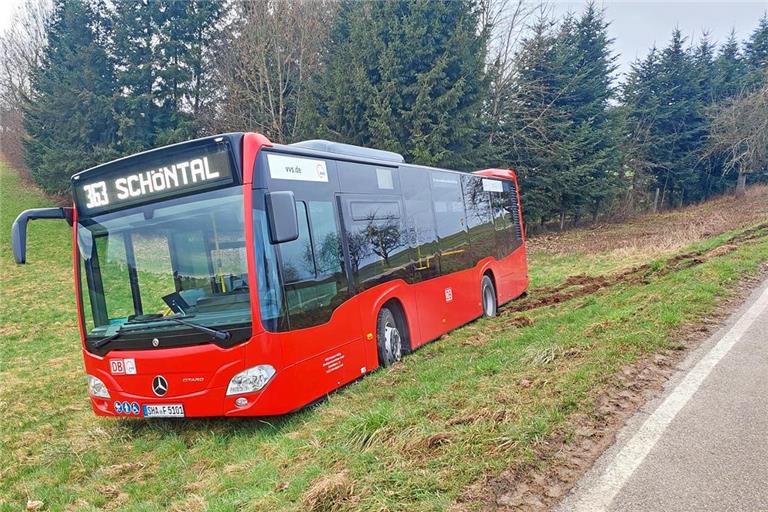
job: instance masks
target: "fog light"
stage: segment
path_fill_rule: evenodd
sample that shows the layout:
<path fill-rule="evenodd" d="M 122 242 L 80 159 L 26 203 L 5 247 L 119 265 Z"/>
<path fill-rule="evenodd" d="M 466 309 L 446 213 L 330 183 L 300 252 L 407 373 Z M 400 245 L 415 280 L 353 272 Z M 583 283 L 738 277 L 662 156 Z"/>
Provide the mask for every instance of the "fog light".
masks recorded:
<path fill-rule="evenodd" d="M 226 396 L 252 392 L 260 390 L 264 387 L 275 374 L 274 368 L 269 365 L 259 365 L 245 370 L 235 375 L 231 380 L 227 389 Z"/>
<path fill-rule="evenodd" d="M 247 405 L 248 404 L 248 400 L 244 397 L 241 397 L 235 400 L 235 405 L 239 407 L 243 407 Z"/>
<path fill-rule="evenodd" d="M 104 383 L 99 379 L 91 375 L 87 375 L 88 388 L 89 394 L 95 397 L 106 398 L 110 398 L 110 395 Z"/>

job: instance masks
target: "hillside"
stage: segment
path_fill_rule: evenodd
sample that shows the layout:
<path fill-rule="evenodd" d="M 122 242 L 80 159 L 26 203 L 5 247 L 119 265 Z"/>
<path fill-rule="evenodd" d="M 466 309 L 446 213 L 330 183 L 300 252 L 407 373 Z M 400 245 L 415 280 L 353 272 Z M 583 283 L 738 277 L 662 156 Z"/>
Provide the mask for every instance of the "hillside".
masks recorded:
<path fill-rule="evenodd" d="M 480 505 L 545 508 L 558 498 L 610 436 L 610 428 L 620 415 L 637 408 L 662 379 L 666 369 L 692 341 L 683 335 L 725 310 L 722 304 L 738 296 L 740 285 L 763 271 L 768 254 L 768 188 L 752 188 L 744 201 L 727 197 L 687 209 L 531 240 L 532 289 L 528 297 L 505 307 L 498 318 L 474 322 L 415 352 L 391 370 L 380 371 L 334 394 L 321 404 L 282 418 L 172 421 L 113 420 L 94 417 L 88 403 L 76 327 L 69 232 L 65 222 L 31 223 L 27 266 L 13 265 L 9 245 L 10 224 L 21 209 L 47 204 L 44 196 L 28 186 L 9 167 L 0 164 L 0 337 L 0 408 L 3 412 L 0 444 L 0 510 L 22 510 L 30 500 L 42 502 L 40 510 L 124 509 L 129 510 L 464 510 Z"/>

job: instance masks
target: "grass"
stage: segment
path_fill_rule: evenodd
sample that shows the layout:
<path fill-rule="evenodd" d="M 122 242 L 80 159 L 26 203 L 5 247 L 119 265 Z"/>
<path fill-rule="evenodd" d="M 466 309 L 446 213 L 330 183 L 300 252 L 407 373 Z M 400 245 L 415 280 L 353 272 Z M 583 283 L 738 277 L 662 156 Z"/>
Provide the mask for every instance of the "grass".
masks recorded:
<path fill-rule="evenodd" d="M 757 239 L 697 266 L 648 280 L 648 284 L 620 284 L 592 295 L 526 313 L 534 322 L 525 328 L 512 326 L 508 315 L 475 322 L 414 353 L 390 371 L 380 371 L 329 397 L 324 403 L 285 417 L 264 419 L 157 421 L 101 419 L 91 413 L 86 392 L 76 325 L 68 225 L 62 222 L 39 222 L 30 224 L 28 265 L 16 267 L 11 261 L 8 231 L 13 218 L 23 208 L 48 204 L 43 196 L 20 182 L 14 171 L 0 165 L 0 267 L 2 310 L 0 314 L 0 408 L 3 412 L 0 439 L 0 510 L 19 510 L 30 500 L 42 500 L 44 509 L 209 510 L 445 510 L 471 485 L 486 476 L 537 462 L 536 450 L 547 436 L 568 426 L 567 419 L 576 413 L 590 413 L 601 390 L 615 383 L 615 374 L 625 365 L 647 355 L 675 348 L 680 329 L 709 315 L 746 275 L 754 275 L 768 258 L 768 238 Z M 576 273 L 600 274 L 652 259 L 662 266 L 662 252 L 637 249 L 629 260 L 612 250 L 598 252 L 533 249 L 530 264 L 534 286 L 551 286 Z M 727 234 L 691 240 L 697 249 L 721 246 Z"/>

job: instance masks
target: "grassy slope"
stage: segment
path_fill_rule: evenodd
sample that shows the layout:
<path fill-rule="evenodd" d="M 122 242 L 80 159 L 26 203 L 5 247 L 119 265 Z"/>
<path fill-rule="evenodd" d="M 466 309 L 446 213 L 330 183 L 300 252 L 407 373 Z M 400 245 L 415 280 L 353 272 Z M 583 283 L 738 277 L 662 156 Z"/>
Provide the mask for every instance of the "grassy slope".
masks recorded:
<path fill-rule="evenodd" d="M 509 317 L 475 322 L 416 352 L 392 370 L 378 372 L 332 396 L 321 405 L 284 418 L 255 420 L 142 421 L 97 419 L 91 412 L 87 400 L 76 331 L 67 225 L 41 221 L 31 226 L 28 266 L 12 266 L 8 241 L 10 223 L 21 208 L 45 204 L 44 198 L 22 186 L 14 173 L 0 166 L 2 212 L 0 222 L 0 274 L 2 281 L 0 408 L 3 412 L 0 439 L 0 509 L 19 510 L 27 499 L 42 500 L 48 509 L 125 508 L 135 510 L 236 510 L 293 509 L 443 510 L 469 485 L 486 474 L 530 462 L 537 444 L 576 411 L 590 411 L 595 391 L 610 384 L 617 369 L 643 355 L 675 347 L 674 337 L 681 327 L 711 312 L 741 276 L 755 273 L 761 262 L 768 260 L 768 240 L 762 239 L 698 266 L 653 279 L 646 285 L 621 285 L 584 298 L 527 313 L 536 323 L 521 329 L 507 324 Z M 627 264 L 623 253 L 534 253 L 531 260 L 533 283 L 551 285 L 575 271 L 605 272 Z M 721 236 L 700 241 L 697 246 L 714 247 L 725 238 Z"/>

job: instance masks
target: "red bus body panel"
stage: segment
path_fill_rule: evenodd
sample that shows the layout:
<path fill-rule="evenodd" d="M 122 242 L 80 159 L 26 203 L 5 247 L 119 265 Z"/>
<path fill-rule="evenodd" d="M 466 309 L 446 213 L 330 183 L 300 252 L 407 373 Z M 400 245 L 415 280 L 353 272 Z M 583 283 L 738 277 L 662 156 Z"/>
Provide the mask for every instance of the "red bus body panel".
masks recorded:
<path fill-rule="evenodd" d="M 327 323 L 314 327 L 283 332 L 267 332 L 260 323 L 257 291 L 252 206 L 254 165 L 258 151 L 272 145 L 264 136 L 248 133 L 243 138 L 243 181 L 246 248 L 253 327 L 252 336 L 248 341 L 228 349 L 212 344 L 150 350 L 112 350 L 102 357 L 85 350 L 85 327 L 81 309 L 78 304 L 78 316 L 86 373 L 102 380 L 109 390 L 110 399 L 91 397 L 94 413 L 104 416 L 122 416 L 115 411 L 115 401 L 138 402 L 139 406 L 159 404 L 183 404 L 185 416 L 267 416 L 287 413 L 315 400 L 377 368 L 376 325 L 378 312 L 384 303 L 393 299 L 399 301 L 405 314 L 412 348 L 416 348 L 482 315 L 481 282 L 484 273 L 490 270 L 496 285 L 499 305 L 520 296 L 528 287 L 525 242 L 500 261 L 488 256 L 472 268 L 413 284 L 398 280 L 381 284 L 354 296 L 339 306 Z M 271 364 L 277 373 L 260 392 L 226 397 L 226 388 L 232 377 L 240 371 L 259 364 Z M 137 374 L 113 375 L 110 370 L 111 359 L 134 359 Z M 166 377 L 169 392 L 160 399 L 151 393 L 152 379 L 159 375 Z M 73 231 L 75 289 L 79 298 L 80 272 L 77 255 L 77 225 L 75 221 Z M 490 169 L 475 174 L 514 180 L 517 189 L 515 173 L 510 170 Z M 236 406 L 235 399 L 245 397 L 249 402 L 244 406 Z"/>

